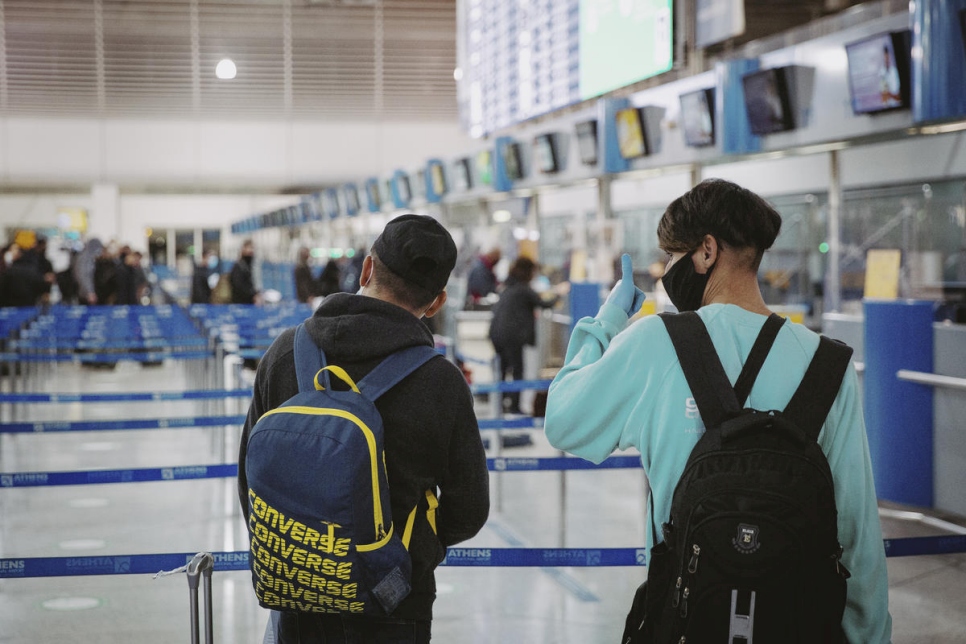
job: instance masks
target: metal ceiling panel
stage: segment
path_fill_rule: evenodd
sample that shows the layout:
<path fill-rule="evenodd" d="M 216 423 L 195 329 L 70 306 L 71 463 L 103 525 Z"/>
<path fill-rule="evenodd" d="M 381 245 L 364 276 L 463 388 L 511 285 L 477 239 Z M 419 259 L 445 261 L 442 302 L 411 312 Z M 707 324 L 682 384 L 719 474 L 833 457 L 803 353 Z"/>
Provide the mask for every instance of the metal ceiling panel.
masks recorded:
<path fill-rule="evenodd" d="M 456 119 L 455 66 L 455 0 L 405 0 L 309 2 L 305 0 L 249 0 L 245 2 L 220 2 L 205 0 L 0 0 L 0 114 L 15 115 L 200 118 L 423 119 Z M 231 57 L 239 68 L 237 78 L 225 82 L 214 77 L 215 64 L 224 57 Z"/>

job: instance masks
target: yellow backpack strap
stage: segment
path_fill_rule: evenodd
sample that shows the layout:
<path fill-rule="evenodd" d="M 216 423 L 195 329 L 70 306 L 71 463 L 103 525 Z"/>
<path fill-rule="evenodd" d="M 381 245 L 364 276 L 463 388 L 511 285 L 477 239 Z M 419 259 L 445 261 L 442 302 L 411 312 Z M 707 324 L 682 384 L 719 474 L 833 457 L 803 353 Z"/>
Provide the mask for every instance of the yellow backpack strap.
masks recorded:
<path fill-rule="evenodd" d="M 319 370 L 316 374 L 314 380 L 315 389 L 321 391 L 325 389 L 324 385 L 325 379 L 320 382 L 319 377 L 326 372 L 330 372 L 345 383 L 356 393 L 361 393 L 358 387 L 346 371 L 340 367 L 333 365 L 329 365 Z"/>
<path fill-rule="evenodd" d="M 402 543 L 408 551 L 416 515 L 419 503 L 418 503 L 409 514 L 407 520 L 406 525 L 402 537 Z"/>
<path fill-rule="evenodd" d="M 438 506 L 438 501 L 432 490 L 426 490 L 425 495 L 428 507 L 426 514 L 428 522 L 435 535 L 437 534 L 436 517 L 436 510 Z M 408 550 L 417 513 L 419 503 L 417 503 L 413 510 L 409 513 L 404 531 L 402 537 L 402 542 L 404 546 Z"/>
<path fill-rule="evenodd" d="M 428 503 L 427 516 L 427 520 L 435 535 L 438 534 L 436 522 L 436 510 L 438 506 L 438 501 L 433 491 L 428 489 L 425 494 Z"/>

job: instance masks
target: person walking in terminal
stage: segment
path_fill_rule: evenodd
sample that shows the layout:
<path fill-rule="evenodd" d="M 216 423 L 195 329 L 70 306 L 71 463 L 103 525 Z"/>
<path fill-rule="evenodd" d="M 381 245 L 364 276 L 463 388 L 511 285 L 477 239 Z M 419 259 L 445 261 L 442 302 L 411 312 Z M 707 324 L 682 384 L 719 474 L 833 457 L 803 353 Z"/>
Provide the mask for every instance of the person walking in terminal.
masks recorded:
<path fill-rule="evenodd" d="M 645 295 L 632 284 L 630 256 L 624 255 L 622 276 L 596 315 L 578 321 L 572 335 L 564 365 L 549 389 L 545 430 L 549 442 L 556 447 L 599 464 L 617 449 L 638 448 L 651 490 L 646 527 L 648 548 L 667 541 L 673 493 L 693 449 L 706 429 L 662 317 L 648 315 L 629 324 L 629 320 L 639 309 Z M 708 333 L 730 383 L 734 383 L 770 313 L 757 286 L 757 270 L 764 252 L 772 245 L 782 225 L 779 214 L 759 196 L 728 181 L 711 179 L 701 183 L 669 205 L 657 228 L 658 242 L 669 258 L 663 281 L 668 296 L 679 311 L 696 311 Z M 837 512 L 837 538 L 843 550 L 840 561 L 850 573 L 841 627 L 848 642 L 870 644 L 891 641 L 887 570 L 855 366 L 850 363 L 817 440 L 830 468 Z M 748 407 L 759 410 L 783 410 L 792 397 L 820 342 L 819 336 L 802 325 L 785 322 L 780 327 L 747 399 Z M 751 553 L 766 540 L 751 527 L 718 550 L 701 549 L 701 565 L 706 572 L 717 553 Z M 672 572 L 668 587 L 699 568 L 697 550 L 685 570 Z M 673 614 L 687 615 L 687 594 L 678 594 Z M 648 566 L 656 565 L 655 550 L 649 550 Z"/>
<path fill-rule="evenodd" d="M 493 315 L 488 334 L 500 361 L 500 380 L 522 380 L 524 376 L 524 346 L 534 344 L 536 340 L 535 310 L 553 307 L 559 299 L 559 294 L 545 301 L 530 285 L 537 272 L 537 264 L 528 257 L 519 257 L 512 264 L 499 299 L 493 308 Z M 503 403 L 507 413 L 520 414 L 520 392 L 511 392 L 504 395 Z"/>
<path fill-rule="evenodd" d="M 311 266 L 309 265 L 310 251 L 307 247 L 301 247 L 298 252 L 297 261 L 293 273 L 297 301 L 304 303 L 310 302 L 317 294 L 317 287 L 312 272 Z"/>
<path fill-rule="evenodd" d="M 467 279 L 467 304 L 471 307 L 478 305 L 483 298 L 492 293 L 496 292 L 498 285 L 498 280 L 494 271 L 502 256 L 501 250 L 497 247 L 493 247 L 486 253 L 476 259 L 470 269 Z"/>
<path fill-rule="evenodd" d="M 254 243 L 250 240 L 245 240 L 242 245 L 239 257 L 230 271 L 230 280 L 233 304 L 260 304 L 261 296 L 254 284 L 253 270 L 254 252 Z"/>
<path fill-rule="evenodd" d="M 485 455 L 469 389 L 460 371 L 441 355 L 426 362 L 375 401 L 384 425 L 386 461 L 394 530 L 410 532 L 409 552 L 412 563 L 411 591 L 388 617 L 302 612 L 272 612 L 265 641 L 300 644 L 353 642 L 382 643 L 429 643 L 433 607 L 436 591 L 434 569 L 444 559 L 446 548 L 474 536 L 485 523 L 489 510 L 489 485 Z M 456 261 L 456 247 L 448 231 L 431 217 L 409 214 L 390 220 L 362 264 L 361 294 L 337 293 L 326 298 L 304 326 L 312 340 L 324 353 L 328 364 L 341 366 L 356 383 L 388 356 L 412 346 L 434 346 L 434 339 L 420 318 L 436 314 L 446 302 L 445 287 Z M 262 359 L 255 378 L 254 393 L 240 442 L 238 492 L 246 523 L 249 519 L 248 482 L 245 469 L 248 438 L 258 418 L 298 393 L 294 354 L 295 332 L 290 329 L 279 336 Z M 313 477 L 313 472 L 287 472 L 289 476 Z"/>

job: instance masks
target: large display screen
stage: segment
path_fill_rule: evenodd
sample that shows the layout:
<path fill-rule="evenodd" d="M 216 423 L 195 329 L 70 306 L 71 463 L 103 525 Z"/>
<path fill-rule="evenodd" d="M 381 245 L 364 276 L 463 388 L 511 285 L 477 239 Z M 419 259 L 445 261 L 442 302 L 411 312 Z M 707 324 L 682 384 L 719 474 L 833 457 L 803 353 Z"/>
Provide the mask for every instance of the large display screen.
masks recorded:
<path fill-rule="evenodd" d="M 908 31 L 882 34 L 846 45 L 852 106 L 854 114 L 867 114 L 909 107 L 909 46 Z"/>
<path fill-rule="evenodd" d="M 749 73 L 742 78 L 746 110 L 751 131 L 757 135 L 762 135 L 789 130 L 795 127 L 789 95 L 785 68 L 774 68 Z"/>
<path fill-rule="evenodd" d="M 472 0 L 459 15 L 458 36 L 458 98 L 461 125 L 472 137 L 480 137 L 534 117 L 569 106 L 670 70 L 673 64 L 675 2 L 664 0 Z"/>
<path fill-rule="evenodd" d="M 681 115 L 686 144 L 695 147 L 714 145 L 714 88 L 708 88 L 680 95 Z"/>
<path fill-rule="evenodd" d="M 580 53 L 579 60 L 580 94 L 582 99 L 591 98 L 670 70 L 672 65 L 672 0 L 580 0 Z"/>

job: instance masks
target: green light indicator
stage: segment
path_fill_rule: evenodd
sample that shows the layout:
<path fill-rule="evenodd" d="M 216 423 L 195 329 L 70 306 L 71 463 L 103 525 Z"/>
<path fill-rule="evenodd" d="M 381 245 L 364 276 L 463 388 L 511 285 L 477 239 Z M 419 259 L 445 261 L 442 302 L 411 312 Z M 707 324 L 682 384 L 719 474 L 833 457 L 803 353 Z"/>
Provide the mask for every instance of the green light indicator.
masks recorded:
<path fill-rule="evenodd" d="M 829 249 L 830 248 L 828 243 L 824 242 L 822 242 L 819 246 L 819 251 L 823 254 L 824 254 L 828 253 Z"/>

